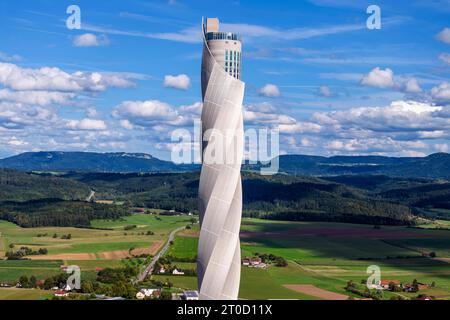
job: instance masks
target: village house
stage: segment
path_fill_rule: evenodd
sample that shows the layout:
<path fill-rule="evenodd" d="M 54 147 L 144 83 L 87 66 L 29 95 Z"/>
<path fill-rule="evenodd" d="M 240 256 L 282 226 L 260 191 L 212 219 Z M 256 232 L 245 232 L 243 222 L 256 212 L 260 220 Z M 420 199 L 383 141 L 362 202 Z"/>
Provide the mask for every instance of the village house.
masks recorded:
<path fill-rule="evenodd" d="M 178 270 L 175 268 L 172 272 L 173 275 L 184 275 L 184 272 L 180 270 Z"/>
<path fill-rule="evenodd" d="M 401 286 L 401 282 L 398 280 L 381 280 L 379 286 L 383 289 L 389 289 L 390 284 L 394 284 L 392 285 L 399 287 Z"/>
<path fill-rule="evenodd" d="M 149 289 L 143 288 L 136 294 L 136 298 L 141 300 L 150 297 L 155 296 L 159 296 L 160 292 L 160 289 Z"/>
<path fill-rule="evenodd" d="M 159 271 L 159 273 L 160 273 L 164 274 L 165 272 L 165 268 L 163 267 L 161 267 Z"/>
<path fill-rule="evenodd" d="M 261 264 L 262 262 L 261 258 L 257 257 L 252 257 L 254 258 L 246 258 L 242 259 L 242 264 L 245 266 L 251 266 L 255 267 Z"/>
<path fill-rule="evenodd" d="M 55 297 L 66 297 L 70 294 L 68 292 L 61 290 L 57 290 L 59 291 L 55 291 L 54 294 Z"/>
<path fill-rule="evenodd" d="M 412 283 L 408 283 L 403 286 L 403 290 L 407 292 L 414 292 L 415 290 L 415 289 Z M 417 283 L 417 288 L 420 292 L 420 290 L 424 290 L 428 288 L 428 285 L 423 283 Z"/>
<path fill-rule="evenodd" d="M 198 291 L 184 291 L 183 295 L 180 297 L 184 300 L 199 300 L 199 296 Z"/>

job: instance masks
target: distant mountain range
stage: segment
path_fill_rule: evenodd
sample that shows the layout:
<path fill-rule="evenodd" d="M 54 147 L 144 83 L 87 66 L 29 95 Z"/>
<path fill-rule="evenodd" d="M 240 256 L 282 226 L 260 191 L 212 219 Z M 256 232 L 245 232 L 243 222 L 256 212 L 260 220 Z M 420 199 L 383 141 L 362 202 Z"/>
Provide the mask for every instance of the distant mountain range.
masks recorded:
<path fill-rule="evenodd" d="M 450 154 L 444 153 L 437 153 L 424 157 L 395 157 L 373 156 L 338 156 L 328 157 L 304 155 L 283 155 L 279 157 L 280 173 L 284 173 L 296 175 L 307 175 L 324 176 L 358 174 L 379 174 L 395 176 L 410 177 L 450 178 Z M 188 165 L 178 165 L 171 162 L 159 159 L 144 153 L 112 153 L 41 151 L 43 152 L 27 152 L 0 160 L 0 167 L 29 171 L 79 171 L 102 172 L 174 172 L 199 170 L 200 166 L 196 164 Z M 242 169 L 246 171 L 258 171 L 262 164 L 251 165 L 245 164 Z"/>
<path fill-rule="evenodd" d="M 28 171 L 79 171 L 102 172 L 174 172 L 195 170 L 199 166 L 191 165 L 177 165 L 169 161 L 165 161 L 144 153 L 126 153 L 122 152 L 112 153 L 74 152 L 53 151 L 49 152 L 41 151 L 43 152 L 27 152 L 0 160 L 0 167 Z"/>
<path fill-rule="evenodd" d="M 284 155 L 279 157 L 279 172 L 297 175 L 314 175 L 318 176 L 354 174 L 378 174 L 409 177 L 449 178 L 450 178 L 450 154 L 444 153 L 436 153 L 425 157 L 395 157 L 373 156 L 339 156 L 327 157 L 303 155 Z M 245 165 L 244 169 L 257 170 L 261 167 L 261 163 L 257 165 Z"/>

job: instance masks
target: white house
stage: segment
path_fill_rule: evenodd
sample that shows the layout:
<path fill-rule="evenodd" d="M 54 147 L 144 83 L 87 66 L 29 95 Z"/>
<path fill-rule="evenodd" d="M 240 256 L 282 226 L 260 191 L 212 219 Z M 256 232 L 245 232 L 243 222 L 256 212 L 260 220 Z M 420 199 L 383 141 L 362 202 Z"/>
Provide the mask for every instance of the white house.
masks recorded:
<path fill-rule="evenodd" d="M 159 271 L 159 273 L 165 273 L 165 271 L 164 267 L 161 267 Z"/>
<path fill-rule="evenodd" d="M 172 273 L 174 275 L 184 275 L 184 272 L 182 271 L 180 271 L 176 269 L 174 269 Z"/>
<path fill-rule="evenodd" d="M 136 298 L 140 300 L 143 300 L 145 298 L 145 294 L 142 292 L 140 291 L 136 293 Z"/>
<path fill-rule="evenodd" d="M 199 296 L 198 291 L 184 291 L 182 298 L 185 300 L 199 300 Z"/>

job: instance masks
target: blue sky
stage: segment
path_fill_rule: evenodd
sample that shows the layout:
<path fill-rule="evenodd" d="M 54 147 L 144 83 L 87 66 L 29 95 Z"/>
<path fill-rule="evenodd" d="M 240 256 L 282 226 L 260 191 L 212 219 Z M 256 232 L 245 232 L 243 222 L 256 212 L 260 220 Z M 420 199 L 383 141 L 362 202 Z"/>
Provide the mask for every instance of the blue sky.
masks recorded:
<path fill-rule="evenodd" d="M 26 151 L 49 150 L 120 151 L 148 153 L 169 160 L 171 147 L 170 133 L 177 128 L 191 129 L 201 110 L 200 75 L 201 50 L 200 27 L 202 16 L 219 17 L 222 30 L 238 32 L 243 40 L 243 80 L 246 84 L 244 115 L 246 127 L 278 127 L 280 131 L 280 152 L 328 155 L 341 154 L 376 154 L 398 156 L 421 156 L 440 151 L 450 151 L 450 0 L 386 1 L 315 0 L 303 1 L 148 1 L 140 0 L 118 1 L 74 1 L 25 1 L 1 1 L 0 9 L 0 158 Z M 66 27 L 66 8 L 74 3 L 81 8 L 81 30 L 71 30 Z M 366 26 L 367 8 L 371 3 L 381 7 L 381 30 L 369 30 Z"/>

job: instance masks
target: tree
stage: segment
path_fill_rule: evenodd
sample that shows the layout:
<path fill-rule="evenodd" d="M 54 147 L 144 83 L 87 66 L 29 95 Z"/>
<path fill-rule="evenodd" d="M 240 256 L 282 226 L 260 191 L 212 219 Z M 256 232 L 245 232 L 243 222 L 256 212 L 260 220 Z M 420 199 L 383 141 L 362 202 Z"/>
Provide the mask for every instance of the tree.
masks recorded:
<path fill-rule="evenodd" d="M 90 281 L 83 281 L 81 285 L 81 291 L 84 293 L 93 293 L 94 291 L 94 287 L 92 282 Z"/>
<path fill-rule="evenodd" d="M 27 276 L 26 275 L 22 275 L 19 279 L 19 281 L 20 285 L 24 288 L 29 288 L 29 280 Z"/>
<path fill-rule="evenodd" d="M 163 300 L 172 300 L 172 295 L 170 291 L 167 291 L 163 290 L 160 295 L 160 299 Z"/>
<path fill-rule="evenodd" d="M 44 285 L 44 289 L 49 290 L 55 286 L 55 280 L 52 278 L 47 278 L 46 280 L 45 278 Z"/>
<path fill-rule="evenodd" d="M 166 285 L 170 290 L 173 286 L 173 284 L 169 279 L 168 277 L 166 280 Z"/>
<path fill-rule="evenodd" d="M 413 292 L 415 292 L 419 291 L 419 287 L 417 279 L 414 279 L 412 284 Z"/>
<path fill-rule="evenodd" d="M 30 287 L 35 288 L 37 287 L 37 279 L 33 274 L 29 279 L 29 283 Z"/>
<path fill-rule="evenodd" d="M 435 258 L 436 257 L 436 253 L 434 252 L 430 252 L 429 255 L 431 258 Z"/>

